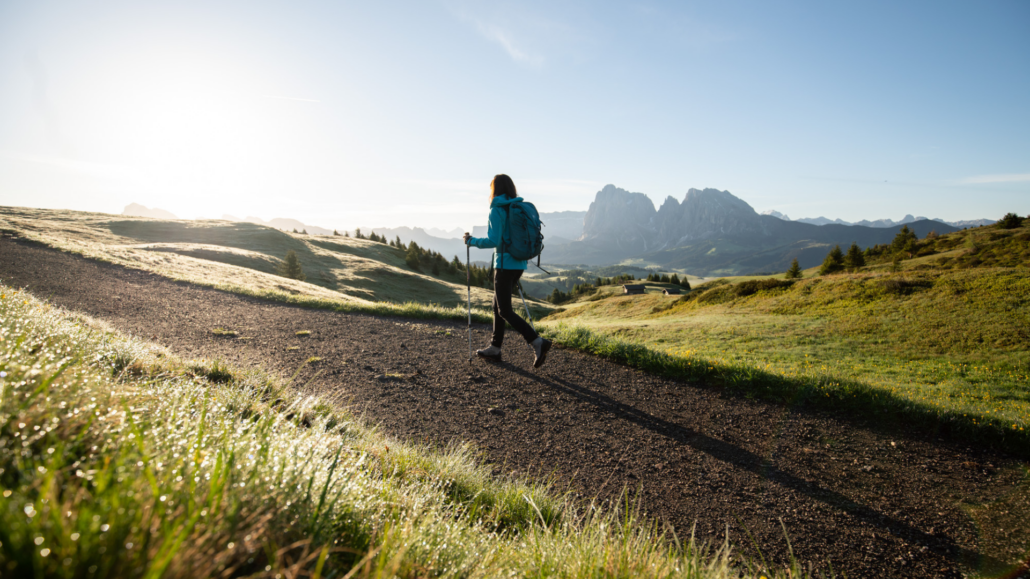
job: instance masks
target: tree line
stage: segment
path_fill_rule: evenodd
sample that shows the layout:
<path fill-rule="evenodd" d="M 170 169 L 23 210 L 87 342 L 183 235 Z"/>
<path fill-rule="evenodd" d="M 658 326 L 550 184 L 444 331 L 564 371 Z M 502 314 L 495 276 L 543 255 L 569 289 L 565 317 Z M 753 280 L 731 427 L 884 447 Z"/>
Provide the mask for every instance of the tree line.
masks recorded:
<path fill-rule="evenodd" d="M 854 242 L 845 254 L 838 244 L 829 251 L 818 271 L 818 275 L 830 275 L 842 272 L 853 272 L 867 265 L 890 262 L 892 271 L 898 271 L 901 261 L 925 255 L 931 255 L 939 251 L 951 249 L 952 245 L 944 242 L 936 232 L 931 230 L 921 242 L 915 232 L 905 224 L 890 243 L 873 245 L 863 250 Z M 1003 229 L 1014 229 L 1022 226 L 1025 220 L 1017 214 L 1009 212 L 992 227 Z M 787 279 L 799 278 L 803 275 L 795 257 L 786 275 Z"/>
<path fill-rule="evenodd" d="M 645 281 L 657 283 L 667 283 L 680 286 L 686 289 L 690 289 L 690 285 L 686 277 L 681 279 L 674 272 L 671 276 L 667 274 L 652 273 L 639 280 L 633 274 L 622 274 L 611 277 L 597 277 L 593 283 L 587 282 L 573 284 L 569 290 L 564 291 L 556 286 L 545 300 L 553 304 L 560 304 L 575 300 L 580 296 L 594 294 L 601 286 L 620 285 L 637 281 Z"/>

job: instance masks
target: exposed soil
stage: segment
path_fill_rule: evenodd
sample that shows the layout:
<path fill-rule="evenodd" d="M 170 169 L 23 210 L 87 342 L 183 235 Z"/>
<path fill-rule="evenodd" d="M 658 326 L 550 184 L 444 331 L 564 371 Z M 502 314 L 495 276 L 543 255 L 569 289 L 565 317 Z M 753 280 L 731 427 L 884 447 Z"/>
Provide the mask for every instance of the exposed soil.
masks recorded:
<path fill-rule="evenodd" d="M 544 368 L 533 371 L 531 351 L 517 335 L 509 331 L 504 363 L 467 362 L 466 324 L 416 321 L 302 309 L 168 280 L 159 276 L 85 259 L 21 241 L 0 238 L 0 279 L 55 304 L 102 319 L 123 331 L 165 345 L 183 357 L 219 358 L 240 366 L 258 366 L 289 378 L 303 365 L 295 384 L 305 389 L 342 395 L 362 414 L 393 436 L 442 444 L 457 440 L 475 442 L 498 472 L 551 478 L 586 497 L 616 498 L 625 487 L 637 493 L 647 513 L 674 526 L 680 536 L 696 535 L 714 543 L 729 537 L 744 552 L 755 556 L 754 543 L 770 561 L 789 561 L 784 528 L 797 558 L 851 577 L 959 577 L 977 568 L 1018 576 L 1030 543 L 1025 517 L 1030 511 L 1030 497 L 1020 461 L 918 432 L 883 432 L 841 416 L 724 395 L 719 389 L 660 378 L 573 351 L 554 347 Z M 473 345 L 487 344 L 489 327 L 473 326 Z M 215 337 L 213 328 L 236 330 L 240 338 Z M 304 365 L 314 355 L 322 361 Z"/>

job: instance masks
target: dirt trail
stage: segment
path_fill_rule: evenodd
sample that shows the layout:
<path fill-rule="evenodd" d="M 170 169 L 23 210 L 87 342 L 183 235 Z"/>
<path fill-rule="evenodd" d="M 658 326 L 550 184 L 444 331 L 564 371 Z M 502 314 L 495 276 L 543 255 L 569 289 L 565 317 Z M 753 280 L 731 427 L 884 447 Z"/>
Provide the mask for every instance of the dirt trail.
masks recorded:
<path fill-rule="evenodd" d="M 64 307 L 103 319 L 123 331 L 165 345 L 182 356 L 217 358 L 290 376 L 312 356 L 320 357 L 318 377 L 307 365 L 296 382 L 309 389 L 341 395 L 390 435 L 439 443 L 460 440 L 476 442 L 497 470 L 531 476 L 551 476 L 586 496 L 615 497 L 623 488 L 638 489 L 646 512 L 673 525 L 682 537 L 695 525 L 698 536 L 718 543 L 727 533 L 746 553 L 750 550 L 746 527 L 769 560 L 788 560 L 781 518 L 798 558 L 855 577 L 958 577 L 973 562 L 999 569 L 1016 558 L 991 542 L 992 529 L 984 529 L 963 505 L 1009 501 L 1022 476 L 1018 461 L 917 433 L 882 434 L 840 417 L 722 395 L 717 389 L 655 377 L 573 351 L 554 348 L 545 367 L 533 372 L 530 349 L 509 332 L 504 364 L 467 363 L 466 325 L 335 313 L 281 305 L 173 281 L 155 275 L 88 260 L 24 242 L 1 239 L 0 279 Z M 218 338 L 210 331 L 217 327 L 238 331 L 247 340 Z M 475 345 L 487 343 L 488 327 L 474 327 Z M 1004 515 L 992 525 L 1011 524 Z M 1024 503 L 1012 512 L 1030 512 Z"/>

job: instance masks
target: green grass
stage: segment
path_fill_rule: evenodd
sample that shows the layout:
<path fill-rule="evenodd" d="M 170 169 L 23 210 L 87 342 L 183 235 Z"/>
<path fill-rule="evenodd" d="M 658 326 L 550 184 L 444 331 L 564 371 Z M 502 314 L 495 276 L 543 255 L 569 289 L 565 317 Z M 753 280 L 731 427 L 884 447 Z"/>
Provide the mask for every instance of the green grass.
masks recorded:
<path fill-rule="evenodd" d="M 6 576 L 43 577 L 117 576 L 122 577 L 275 576 L 446 577 L 546 576 L 577 577 L 749 577 L 764 571 L 754 563 L 734 563 L 728 548 L 706 549 L 687 536 L 678 540 L 640 517 L 628 501 L 613 511 L 573 502 L 544 485 L 493 477 L 469 445 L 434 448 L 393 441 L 336 408 L 332 401 L 291 394 L 288 385 L 258 371 L 240 371 L 218 362 L 182 362 L 160 347 L 121 335 L 94 321 L 53 308 L 20 291 L 0 285 L 0 571 Z M 774 575 L 805 576 L 795 568 Z"/>
<path fill-rule="evenodd" d="M 716 280 L 681 298 L 661 296 L 607 296 L 574 303 L 540 323 L 564 344 L 658 373 L 726 385 L 746 395 L 828 405 L 871 420 L 886 413 L 900 421 L 915 420 L 929 427 L 943 426 L 962 438 L 986 441 L 1030 456 L 1030 346 L 1030 279 L 1022 269 L 977 269 L 850 274 L 808 279 L 766 290 L 747 286 L 765 282 Z"/>
<path fill-rule="evenodd" d="M 1030 221 L 1026 221 L 1023 226 L 1005 230 L 998 224 L 967 229 L 941 236 L 929 236 L 916 242 L 910 254 L 903 254 L 902 269 L 911 270 L 936 270 L 949 269 L 1030 267 Z M 890 267 L 894 254 L 889 250 L 873 258 L 868 269 L 885 269 Z"/>

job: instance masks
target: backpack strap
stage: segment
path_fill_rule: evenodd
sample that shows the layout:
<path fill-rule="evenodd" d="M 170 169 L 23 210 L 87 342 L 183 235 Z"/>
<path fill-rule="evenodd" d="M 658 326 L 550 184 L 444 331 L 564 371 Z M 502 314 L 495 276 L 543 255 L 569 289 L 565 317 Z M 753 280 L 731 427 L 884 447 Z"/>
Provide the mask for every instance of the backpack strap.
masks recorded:
<path fill-rule="evenodd" d="M 511 225 L 511 216 L 510 205 L 506 205 L 502 208 L 505 210 L 507 217 L 507 222 L 504 229 L 501 233 L 501 241 L 500 248 L 501 252 L 500 263 L 500 269 L 503 269 L 503 260 L 505 252 L 504 250 L 505 240 L 505 233 L 508 233 L 510 237 Z"/>

